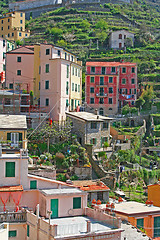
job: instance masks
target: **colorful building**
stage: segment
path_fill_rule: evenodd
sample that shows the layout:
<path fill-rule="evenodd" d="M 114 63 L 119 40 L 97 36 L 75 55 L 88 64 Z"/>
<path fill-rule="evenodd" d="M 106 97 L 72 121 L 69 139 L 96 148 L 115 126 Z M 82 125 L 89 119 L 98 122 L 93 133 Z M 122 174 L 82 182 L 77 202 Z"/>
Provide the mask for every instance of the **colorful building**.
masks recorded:
<path fill-rule="evenodd" d="M 6 62 L 6 53 L 9 51 L 13 50 L 15 47 L 15 43 L 11 41 L 9 41 L 4 38 L 0 37 L 0 83 L 4 83 L 5 81 L 5 74 L 6 64 L 5 66 Z"/>
<path fill-rule="evenodd" d="M 25 13 L 21 12 L 8 12 L 10 13 L 5 13 L 0 19 L 1 26 L 0 31 L 0 36 L 9 40 L 13 40 L 15 41 L 20 40 L 24 38 L 26 38 L 30 36 L 30 30 L 25 30 Z"/>
<path fill-rule="evenodd" d="M 159 207 L 160 207 L 160 183 L 158 182 L 157 184 L 149 185 L 148 186 L 148 199 L 149 201 L 153 201 L 153 205 Z"/>
<path fill-rule="evenodd" d="M 5 147 L 7 143 L 11 146 L 11 152 L 13 152 L 13 148 L 16 148 L 16 151 L 21 148 L 26 149 L 27 149 L 27 129 L 26 116 L 20 115 L 2 115 L 1 113 L 0 118 L 0 141 L 3 146 L 4 144 L 3 151 L 4 152 L 8 151 L 5 148 Z"/>
<path fill-rule="evenodd" d="M 48 44 L 40 44 L 40 66 L 36 66 L 40 74 L 40 79 L 39 77 L 34 81 L 40 80 L 39 84 L 40 94 L 40 107 L 46 107 L 48 112 L 50 112 L 50 117 L 57 121 L 61 121 L 65 120 L 65 110 L 75 110 L 79 104 L 81 106 L 82 86 L 82 63 L 78 61 L 76 56 L 62 48 L 58 47 Z"/>
<path fill-rule="evenodd" d="M 17 90 L 26 90 L 26 93 L 28 93 L 34 89 L 34 49 L 33 45 L 32 47 L 20 47 L 6 53 L 6 82 L 5 84 L 8 89 Z"/>
<path fill-rule="evenodd" d="M 86 62 L 86 102 L 89 107 L 94 109 L 98 109 L 100 115 L 113 114 L 117 113 L 119 109 L 121 109 L 127 102 L 130 106 L 134 106 L 136 98 L 137 90 L 137 68 L 135 63 L 105 62 Z"/>
<path fill-rule="evenodd" d="M 146 233 L 146 235 L 152 239 L 160 239 L 160 208 L 158 207 L 153 206 L 151 202 L 147 200 L 146 204 L 141 203 L 132 201 L 126 202 L 127 201 L 124 202 L 120 197 L 117 202 L 104 204 L 100 205 L 101 209 L 105 210 L 105 212 L 112 215 L 114 213 L 115 217 L 119 217 L 123 220 L 127 220 L 128 221 L 135 227 Z"/>

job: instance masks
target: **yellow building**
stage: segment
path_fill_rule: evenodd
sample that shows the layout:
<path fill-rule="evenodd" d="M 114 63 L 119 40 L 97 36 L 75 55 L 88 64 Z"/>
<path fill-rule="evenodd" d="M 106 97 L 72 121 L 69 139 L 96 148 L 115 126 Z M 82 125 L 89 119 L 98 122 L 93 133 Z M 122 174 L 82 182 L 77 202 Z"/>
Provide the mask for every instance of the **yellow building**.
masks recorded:
<path fill-rule="evenodd" d="M 30 36 L 30 30 L 25 30 L 25 13 L 21 12 L 11 12 L 4 14 L 0 19 L 0 36 L 10 40 L 15 40 L 13 41 L 24 39 L 22 38 L 26 38 Z"/>
<path fill-rule="evenodd" d="M 16 150 L 14 151 L 20 152 L 17 150 L 24 148 L 22 149 L 27 149 L 27 129 L 26 116 L 22 115 L 0 115 L 0 142 L 2 146 L 3 152 L 4 153 L 6 152 Z"/>

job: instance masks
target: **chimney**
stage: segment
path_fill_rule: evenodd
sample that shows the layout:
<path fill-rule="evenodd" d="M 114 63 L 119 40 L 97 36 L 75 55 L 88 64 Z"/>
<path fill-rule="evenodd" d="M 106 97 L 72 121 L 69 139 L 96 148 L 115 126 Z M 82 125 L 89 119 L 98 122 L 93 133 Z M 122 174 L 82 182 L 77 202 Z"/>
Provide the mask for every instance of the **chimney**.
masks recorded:
<path fill-rule="evenodd" d="M 98 115 L 98 111 L 99 110 L 95 109 L 95 114 Z"/>
<path fill-rule="evenodd" d="M 91 232 L 91 223 L 88 219 L 87 224 L 87 233 Z"/>

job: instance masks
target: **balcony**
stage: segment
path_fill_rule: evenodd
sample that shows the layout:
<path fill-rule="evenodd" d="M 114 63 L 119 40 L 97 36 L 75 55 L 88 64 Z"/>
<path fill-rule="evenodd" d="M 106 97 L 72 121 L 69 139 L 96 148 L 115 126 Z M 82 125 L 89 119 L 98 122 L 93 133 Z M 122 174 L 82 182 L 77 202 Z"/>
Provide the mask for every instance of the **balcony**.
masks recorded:
<path fill-rule="evenodd" d="M 107 72 L 95 71 L 94 73 L 89 71 L 85 71 L 87 72 L 84 74 L 89 75 L 112 75 L 110 76 L 114 75 L 118 75 L 118 71 L 114 72 Z"/>
<path fill-rule="evenodd" d="M 25 211 L 23 212 L 10 212 L 0 213 L 0 223 L 4 223 L 5 222 L 9 223 L 22 222 L 26 222 L 27 218 L 26 212 Z"/>
<path fill-rule="evenodd" d="M 106 93 L 96 93 L 96 97 L 107 97 L 109 95 Z"/>
<path fill-rule="evenodd" d="M 96 83 L 96 87 L 108 87 L 108 84 L 104 84 Z"/>
<path fill-rule="evenodd" d="M 22 148 L 23 146 L 23 142 L 21 141 L 16 142 L 16 143 L 9 141 L 5 142 L 7 141 L 3 141 L 1 142 L 2 150 L 5 151 L 7 150 L 8 151 L 18 150 Z"/>

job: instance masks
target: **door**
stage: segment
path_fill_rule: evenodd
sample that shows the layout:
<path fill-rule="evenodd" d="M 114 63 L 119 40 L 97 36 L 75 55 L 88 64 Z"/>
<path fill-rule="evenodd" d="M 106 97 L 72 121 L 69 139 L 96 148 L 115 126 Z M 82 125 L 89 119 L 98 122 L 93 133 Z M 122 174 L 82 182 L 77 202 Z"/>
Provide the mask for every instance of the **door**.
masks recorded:
<path fill-rule="evenodd" d="M 58 216 L 58 199 L 51 199 L 51 212 L 52 210 L 51 218 L 54 219 L 52 218 L 57 218 Z"/>
<path fill-rule="evenodd" d="M 16 146 L 17 147 L 18 146 L 19 138 L 19 133 L 11 133 L 11 146 Z"/>

